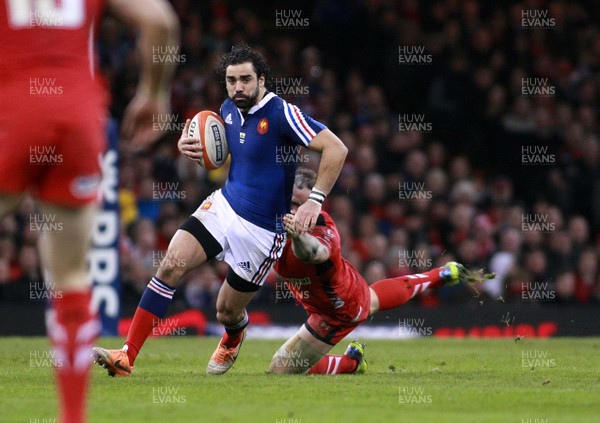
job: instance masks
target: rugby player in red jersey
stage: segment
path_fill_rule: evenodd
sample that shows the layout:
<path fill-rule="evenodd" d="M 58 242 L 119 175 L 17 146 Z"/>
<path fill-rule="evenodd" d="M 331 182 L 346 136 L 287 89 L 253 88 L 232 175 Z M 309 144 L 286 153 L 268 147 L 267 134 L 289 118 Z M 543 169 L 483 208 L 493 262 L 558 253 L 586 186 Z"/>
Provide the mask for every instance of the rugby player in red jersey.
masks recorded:
<path fill-rule="evenodd" d="M 13 211 L 26 191 L 35 197 L 42 212 L 61 224 L 61 231 L 42 231 L 39 246 L 47 288 L 54 292 L 47 317 L 47 327 L 56 365 L 55 370 L 58 389 L 60 422 L 79 423 L 85 421 L 85 406 L 89 373 L 91 346 L 99 331 L 98 321 L 90 310 L 91 282 L 87 274 L 86 255 L 90 245 L 101 177 L 99 156 L 105 149 L 105 117 L 107 113 L 107 93 L 97 73 L 95 46 L 95 36 L 105 7 L 118 18 L 139 30 L 138 48 L 142 59 L 137 93 L 126 110 L 122 124 L 123 136 L 138 146 L 152 142 L 161 135 L 153 129 L 152 116 L 169 112 L 170 82 L 173 72 L 173 65 L 153 65 L 153 48 L 172 46 L 178 42 L 179 25 L 172 7 L 164 0 L 131 1 L 127 0 L 71 0 L 67 1 L 7 0 L 0 2 L 0 150 L 0 217 Z"/>
<path fill-rule="evenodd" d="M 296 208 L 307 201 L 314 201 L 310 196 L 316 175 L 311 169 L 299 168 L 296 173 L 292 201 L 292 212 L 282 219 L 288 236 L 281 259 L 277 262 L 274 269 L 286 282 L 287 286 L 310 316 L 295 335 L 283 344 L 273 357 L 269 369 L 270 373 L 299 373 L 318 374 L 363 373 L 368 365 L 364 359 L 364 345 L 354 340 L 343 355 L 326 354 L 339 342 L 374 313 L 398 307 L 426 289 L 455 285 L 467 278 L 471 280 L 479 275 L 465 269 L 463 265 L 453 262 L 427 272 L 381 280 L 369 286 L 360 274 L 341 254 L 340 238 L 334 222 L 327 212 L 322 211 L 313 230 L 309 232 L 298 231 L 293 218 Z"/>

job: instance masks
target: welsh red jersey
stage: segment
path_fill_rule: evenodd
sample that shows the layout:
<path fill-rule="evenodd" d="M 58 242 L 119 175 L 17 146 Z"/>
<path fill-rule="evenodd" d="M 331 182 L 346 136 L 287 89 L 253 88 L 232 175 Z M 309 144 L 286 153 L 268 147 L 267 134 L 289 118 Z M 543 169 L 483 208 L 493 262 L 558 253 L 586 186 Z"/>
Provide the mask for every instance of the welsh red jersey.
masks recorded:
<path fill-rule="evenodd" d="M 342 257 L 339 233 L 331 216 L 325 212 L 321 212 L 316 225 L 310 234 L 319 240 L 329 251 L 329 259 L 319 264 L 311 264 L 301 261 L 294 255 L 290 238 L 286 243 L 281 259 L 275 264 L 275 270 L 285 281 L 288 288 L 309 314 L 315 313 L 328 315 L 344 320 L 351 321 L 368 311 L 370 302 L 370 295 L 368 285 L 358 271 L 346 260 Z"/>
<path fill-rule="evenodd" d="M 96 71 L 95 36 L 105 0 L 0 0 L 0 152 L 0 193 L 14 195 L 29 191 L 42 201 L 72 207 L 77 207 L 97 201 L 101 174 L 98 158 L 106 146 L 107 93 L 103 79 Z"/>
<path fill-rule="evenodd" d="M 74 103 L 77 98 L 89 105 L 95 102 L 104 109 L 106 97 L 103 81 L 96 72 L 95 36 L 104 6 L 105 0 L 2 0 L 0 6 L 0 90 L 3 95 L 0 105 L 0 110 L 13 108 L 24 102 L 38 101 L 45 96 L 59 98 L 64 107 Z M 69 112 L 63 107 L 57 107 L 57 112 Z"/>

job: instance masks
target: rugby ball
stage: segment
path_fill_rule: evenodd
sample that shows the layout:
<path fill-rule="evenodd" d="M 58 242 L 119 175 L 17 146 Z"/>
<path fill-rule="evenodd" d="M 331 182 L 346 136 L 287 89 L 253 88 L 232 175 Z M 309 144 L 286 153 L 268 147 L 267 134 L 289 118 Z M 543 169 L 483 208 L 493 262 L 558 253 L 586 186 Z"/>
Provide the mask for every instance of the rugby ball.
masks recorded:
<path fill-rule="evenodd" d="M 188 137 L 198 139 L 203 148 L 203 156 L 199 163 L 203 167 L 209 170 L 217 169 L 221 167 L 227 159 L 229 153 L 225 130 L 225 124 L 219 115 L 211 111 L 206 110 L 198 113 L 192 118 L 188 131 Z"/>

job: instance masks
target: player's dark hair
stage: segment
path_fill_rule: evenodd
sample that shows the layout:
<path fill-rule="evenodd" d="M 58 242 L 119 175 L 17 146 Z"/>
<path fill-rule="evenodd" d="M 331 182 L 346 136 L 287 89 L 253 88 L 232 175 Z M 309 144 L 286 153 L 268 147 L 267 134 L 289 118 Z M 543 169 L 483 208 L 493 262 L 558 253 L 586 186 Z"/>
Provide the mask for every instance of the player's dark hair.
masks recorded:
<path fill-rule="evenodd" d="M 264 75 L 265 81 L 269 81 L 270 75 L 270 69 L 262 55 L 256 50 L 252 48 L 245 42 L 241 42 L 241 43 L 234 45 L 229 53 L 224 54 L 221 58 L 217 66 L 217 73 L 223 82 L 225 82 L 226 70 L 228 66 L 251 62 L 258 78 Z"/>
<path fill-rule="evenodd" d="M 308 168 L 301 167 L 297 169 L 295 175 L 295 186 L 300 189 L 306 188 L 311 189 L 314 187 L 316 181 L 317 175 L 314 171 Z"/>

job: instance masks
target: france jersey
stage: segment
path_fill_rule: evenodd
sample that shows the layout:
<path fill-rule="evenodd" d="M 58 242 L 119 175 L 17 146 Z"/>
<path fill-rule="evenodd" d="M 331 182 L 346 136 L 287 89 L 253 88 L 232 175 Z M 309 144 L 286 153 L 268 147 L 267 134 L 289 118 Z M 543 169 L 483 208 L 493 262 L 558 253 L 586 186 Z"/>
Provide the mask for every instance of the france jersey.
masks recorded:
<path fill-rule="evenodd" d="M 289 212 L 297 160 L 301 146 L 307 146 L 318 133 L 327 127 L 302 113 L 296 106 L 288 103 L 273 93 L 267 92 L 262 100 L 246 113 L 242 113 L 229 98 L 221 105 L 220 114 L 225 124 L 228 145 L 231 156 L 231 164 L 228 178 L 222 192 L 236 214 L 259 227 L 278 233 L 284 232 L 281 218 Z"/>

